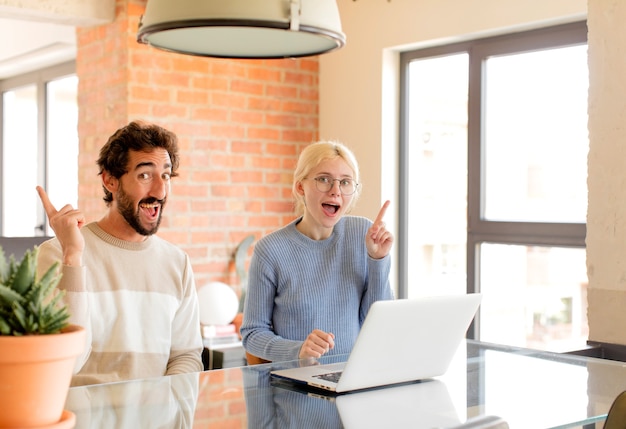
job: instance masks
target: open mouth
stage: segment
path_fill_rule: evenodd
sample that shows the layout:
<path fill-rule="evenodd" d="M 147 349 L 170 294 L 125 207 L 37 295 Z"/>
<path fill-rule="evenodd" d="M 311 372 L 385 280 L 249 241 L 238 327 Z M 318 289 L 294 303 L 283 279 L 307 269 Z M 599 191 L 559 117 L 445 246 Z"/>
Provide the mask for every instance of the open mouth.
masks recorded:
<path fill-rule="evenodd" d="M 157 202 L 153 202 L 151 203 L 140 203 L 139 206 L 144 213 L 145 213 L 148 218 L 154 218 L 158 217 L 159 210 L 161 205 Z"/>
<path fill-rule="evenodd" d="M 323 203 L 322 206 L 323 210 L 327 215 L 332 216 L 333 216 L 339 211 L 340 207 L 338 204 L 327 203 Z"/>

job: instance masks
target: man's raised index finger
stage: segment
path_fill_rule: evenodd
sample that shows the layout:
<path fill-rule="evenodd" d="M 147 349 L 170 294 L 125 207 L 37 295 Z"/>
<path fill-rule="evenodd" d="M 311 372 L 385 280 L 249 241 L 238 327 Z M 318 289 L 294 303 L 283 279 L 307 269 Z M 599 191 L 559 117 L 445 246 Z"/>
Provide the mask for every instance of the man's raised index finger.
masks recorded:
<path fill-rule="evenodd" d="M 387 209 L 390 204 L 390 202 L 388 199 L 383 205 L 380 210 L 378 214 L 374 223 L 375 224 L 382 221 L 382 219 L 383 219 Z"/>
<path fill-rule="evenodd" d="M 36 189 L 42 202 L 42 204 L 47 215 L 50 217 L 57 212 L 56 208 L 53 205 L 49 199 L 46 192 L 45 191 L 41 186 L 37 186 Z"/>

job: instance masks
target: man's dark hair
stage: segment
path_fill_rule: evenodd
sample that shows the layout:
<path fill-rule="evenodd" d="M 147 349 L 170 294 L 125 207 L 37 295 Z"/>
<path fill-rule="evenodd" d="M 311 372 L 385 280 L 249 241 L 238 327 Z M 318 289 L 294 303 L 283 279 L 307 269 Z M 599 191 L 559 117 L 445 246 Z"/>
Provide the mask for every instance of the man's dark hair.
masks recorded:
<path fill-rule="evenodd" d="M 174 133 L 154 124 L 149 124 L 139 121 L 133 121 L 115 132 L 101 149 L 97 163 L 99 167 L 99 176 L 105 171 L 118 179 L 128 172 L 127 169 L 129 157 L 129 151 L 151 151 L 156 148 L 163 148 L 168 152 L 172 165 L 171 177 L 178 176 L 177 170 L 179 165 L 178 144 L 177 137 Z M 103 186 L 105 195 L 103 199 L 108 204 L 112 202 L 112 194 Z"/>

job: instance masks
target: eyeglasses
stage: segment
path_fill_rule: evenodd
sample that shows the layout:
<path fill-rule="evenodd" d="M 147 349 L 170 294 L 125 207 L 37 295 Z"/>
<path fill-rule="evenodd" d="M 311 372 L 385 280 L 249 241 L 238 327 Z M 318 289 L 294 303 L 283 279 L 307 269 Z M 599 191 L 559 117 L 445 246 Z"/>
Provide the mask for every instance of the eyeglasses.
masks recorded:
<path fill-rule="evenodd" d="M 349 178 L 336 179 L 329 176 L 319 176 L 311 179 L 315 181 L 316 187 L 318 191 L 323 192 L 329 192 L 334 186 L 335 181 L 339 182 L 339 187 L 342 194 L 348 196 L 354 194 L 358 187 L 358 183 L 353 180 Z"/>

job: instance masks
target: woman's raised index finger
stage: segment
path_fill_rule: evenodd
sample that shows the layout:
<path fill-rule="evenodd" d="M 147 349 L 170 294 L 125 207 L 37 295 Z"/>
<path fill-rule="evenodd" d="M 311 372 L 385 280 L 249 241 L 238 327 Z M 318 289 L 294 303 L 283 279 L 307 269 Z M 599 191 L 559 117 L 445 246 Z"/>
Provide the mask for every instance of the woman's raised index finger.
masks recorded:
<path fill-rule="evenodd" d="M 58 212 L 51 202 L 45 191 L 41 186 L 37 186 L 36 189 L 42 202 L 42 204 L 46 213 L 46 214 L 50 217 Z"/>
<path fill-rule="evenodd" d="M 386 212 L 387 209 L 390 204 L 390 202 L 388 199 L 383 205 L 380 210 L 378 214 L 374 223 L 375 224 L 382 221 Z"/>

